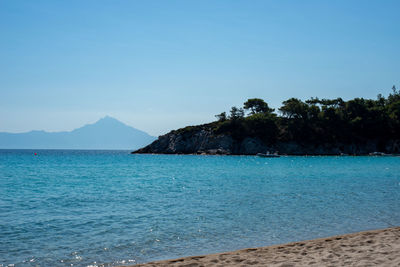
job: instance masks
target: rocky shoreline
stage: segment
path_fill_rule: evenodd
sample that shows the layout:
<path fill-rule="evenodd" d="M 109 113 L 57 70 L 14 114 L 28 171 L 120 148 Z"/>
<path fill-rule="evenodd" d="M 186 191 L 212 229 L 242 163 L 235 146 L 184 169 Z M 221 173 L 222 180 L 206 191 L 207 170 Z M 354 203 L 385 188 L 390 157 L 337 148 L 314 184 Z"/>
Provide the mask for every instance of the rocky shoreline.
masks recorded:
<path fill-rule="evenodd" d="M 373 140 L 368 140 L 358 143 L 347 143 L 349 144 L 339 143 L 322 144 L 314 143 L 300 143 L 292 141 L 287 142 L 279 141 L 273 143 L 267 144 L 258 138 L 248 137 L 238 140 L 228 135 L 218 135 L 206 127 L 199 127 L 189 130 L 177 130 L 161 136 L 155 141 L 149 145 L 138 150 L 132 152 L 132 154 L 189 154 L 212 155 L 255 155 L 258 153 L 273 152 L 277 152 L 282 155 L 368 155 L 375 152 L 381 152 L 387 154 L 398 154 L 400 150 L 400 140 L 388 140 L 384 143 Z"/>

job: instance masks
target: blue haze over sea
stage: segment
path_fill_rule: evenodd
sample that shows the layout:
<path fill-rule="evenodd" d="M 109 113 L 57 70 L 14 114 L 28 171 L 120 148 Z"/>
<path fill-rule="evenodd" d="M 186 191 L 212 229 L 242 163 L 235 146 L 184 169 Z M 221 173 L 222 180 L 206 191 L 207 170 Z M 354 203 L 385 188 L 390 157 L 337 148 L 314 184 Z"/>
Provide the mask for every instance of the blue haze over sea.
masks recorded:
<path fill-rule="evenodd" d="M 128 151 L 23 150 L 0 150 L 0 266 L 84 266 L 132 264 L 154 260 L 210 253 L 275 244 L 400 225 L 400 157 L 297 157 L 261 158 L 250 156 L 141 155 L 130 155 Z"/>

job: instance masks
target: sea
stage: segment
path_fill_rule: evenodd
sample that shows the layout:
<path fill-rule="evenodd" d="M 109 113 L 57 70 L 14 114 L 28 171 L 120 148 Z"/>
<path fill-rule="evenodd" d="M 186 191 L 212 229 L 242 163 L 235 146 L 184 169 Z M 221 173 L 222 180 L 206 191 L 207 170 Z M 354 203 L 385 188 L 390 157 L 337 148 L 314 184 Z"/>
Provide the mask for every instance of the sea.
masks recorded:
<path fill-rule="evenodd" d="M 264 246 L 400 225 L 400 157 L 306 156 L 285 156 L 278 158 L 262 158 L 254 156 L 142 155 L 133 155 L 126 151 L 40 150 L 0 150 L 0 266 L 108 266 L 129 265 L 157 260 L 228 251 L 244 248 Z"/>

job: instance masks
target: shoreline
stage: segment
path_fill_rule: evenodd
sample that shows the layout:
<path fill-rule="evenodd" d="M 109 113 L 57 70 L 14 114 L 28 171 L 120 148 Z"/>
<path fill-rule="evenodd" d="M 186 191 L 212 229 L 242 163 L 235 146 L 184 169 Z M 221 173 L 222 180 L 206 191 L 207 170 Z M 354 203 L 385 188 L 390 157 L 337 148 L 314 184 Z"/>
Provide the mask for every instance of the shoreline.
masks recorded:
<path fill-rule="evenodd" d="M 207 266 L 279 266 L 283 267 L 300 266 L 400 266 L 400 226 L 396 227 L 359 232 L 316 239 L 263 247 L 242 249 L 234 251 L 212 254 L 196 256 L 191 256 L 174 259 L 157 261 L 134 265 L 130 265 L 131 267 L 174 266 L 190 266 L 194 267 Z"/>
<path fill-rule="evenodd" d="M 277 154 L 281 157 L 289 157 L 287 156 L 293 157 L 291 156 L 297 157 L 295 156 L 302 157 L 400 157 L 400 154 L 386 154 L 382 155 L 360 154 Z M 203 156 L 253 156 L 257 156 L 258 158 L 257 154 L 224 154 L 202 153 L 138 153 L 134 151 L 129 154 L 136 155 L 182 155 Z"/>

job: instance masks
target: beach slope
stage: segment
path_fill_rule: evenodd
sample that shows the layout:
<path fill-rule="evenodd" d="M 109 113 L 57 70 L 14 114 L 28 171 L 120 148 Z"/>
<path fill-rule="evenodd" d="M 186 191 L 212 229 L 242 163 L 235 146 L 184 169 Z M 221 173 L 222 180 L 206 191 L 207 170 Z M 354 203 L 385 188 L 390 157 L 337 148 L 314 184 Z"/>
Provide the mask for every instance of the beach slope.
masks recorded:
<path fill-rule="evenodd" d="M 195 256 L 136 265 L 145 267 L 156 266 L 189 266 L 193 267 L 208 266 L 279 266 L 283 267 L 298 266 L 400 266 L 400 227 L 394 227 L 385 229 L 362 232 L 312 240 L 265 247 L 244 249 L 236 251 L 199 256 Z"/>

